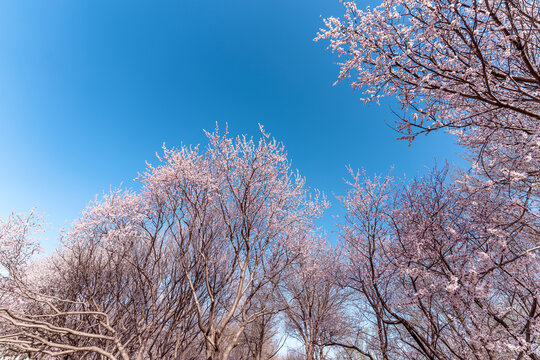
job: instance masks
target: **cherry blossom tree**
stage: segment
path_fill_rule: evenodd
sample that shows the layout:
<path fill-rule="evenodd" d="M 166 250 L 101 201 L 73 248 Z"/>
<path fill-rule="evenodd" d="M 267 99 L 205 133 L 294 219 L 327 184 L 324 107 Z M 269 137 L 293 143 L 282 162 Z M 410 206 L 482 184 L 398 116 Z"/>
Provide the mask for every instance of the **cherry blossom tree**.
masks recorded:
<path fill-rule="evenodd" d="M 127 359 L 200 359 L 203 352 L 206 359 L 227 359 L 252 328 L 267 322 L 280 310 L 260 297 L 272 296 L 274 284 L 279 283 L 286 270 L 296 262 L 303 248 L 309 247 L 314 220 L 326 207 L 326 200 L 311 195 L 300 175 L 292 172 L 282 145 L 273 140 L 261 129 L 261 138 L 258 142 L 245 137 L 229 138 L 227 134 L 208 133 L 209 145 L 205 151 L 194 148 L 165 149 L 158 167 L 149 166 L 139 177 L 142 184 L 140 192 L 116 191 L 89 205 L 80 218 L 62 237 L 62 245 L 54 255 L 39 266 L 27 266 L 15 282 L 11 297 L 17 296 L 24 300 L 22 306 L 15 308 L 8 304 L 0 308 L 0 317 L 8 324 L 7 331 L 0 338 L 0 344 L 10 351 L 30 353 L 35 357 L 51 357 Z M 29 243 L 23 237 L 3 236 L 11 243 Z M 263 355 L 263 341 L 255 352 Z"/>
<path fill-rule="evenodd" d="M 280 329 L 280 314 L 283 310 L 282 304 L 277 301 L 277 297 L 273 287 L 268 287 L 267 291 L 257 294 L 256 299 L 253 303 L 251 311 L 253 313 L 261 312 L 259 311 L 265 307 L 267 311 L 246 326 L 236 347 L 231 354 L 231 359 L 240 360 L 262 360 L 279 359 L 278 353 L 283 347 L 285 338 L 285 334 Z"/>
<path fill-rule="evenodd" d="M 42 220 L 37 214 L 35 208 L 27 214 L 20 214 L 12 213 L 5 221 L 0 218 L 0 265 L 3 271 L 12 272 L 17 268 L 25 264 L 31 256 L 39 251 L 39 240 L 35 238 L 35 235 L 42 230 Z"/>
<path fill-rule="evenodd" d="M 191 307 L 191 296 L 186 281 L 182 282 L 172 274 L 167 272 L 171 256 L 158 251 L 150 246 L 151 237 L 144 237 L 137 226 L 141 225 L 143 207 L 138 196 L 115 192 L 100 202 L 94 203 L 66 236 L 61 247 L 54 255 L 30 262 L 17 273 L 11 272 L 5 280 L 12 286 L 2 289 L 6 299 L 0 306 L 0 317 L 5 325 L 0 344 L 8 353 L 27 354 L 32 358 L 49 358 L 53 357 L 127 359 L 186 358 L 199 333 L 193 330 L 195 317 Z"/>
<path fill-rule="evenodd" d="M 226 359 L 239 340 L 246 326 L 265 314 L 275 310 L 264 307 L 251 313 L 257 295 L 277 282 L 286 269 L 295 262 L 300 248 L 306 245 L 313 227 L 312 220 L 320 215 L 326 204 L 317 198 L 310 198 L 302 178 L 292 173 L 282 146 L 266 134 L 261 128 L 262 138 L 257 142 L 245 137 L 231 139 L 216 132 L 208 135 L 210 144 L 206 152 L 200 153 L 198 148 L 191 149 L 165 150 L 162 167 L 150 167 L 140 178 L 147 185 L 146 196 L 167 209 L 163 216 L 167 231 L 165 235 L 179 248 L 178 259 L 189 282 L 196 307 L 200 331 L 204 335 L 207 359 Z M 202 293 L 195 285 L 201 273 Z"/>
<path fill-rule="evenodd" d="M 347 213 L 347 222 L 344 226 L 343 238 L 348 260 L 345 278 L 349 285 L 359 296 L 359 305 L 365 309 L 363 319 L 366 328 L 363 337 L 372 358 L 481 359 L 538 358 L 540 329 L 538 308 L 540 263 L 538 259 L 538 218 L 530 214 L 522 214 L 522 208 L 502 193 L 475 190 L 471 192 L 447 181 L 447 170 L 443 169 L 401 185 L 396 185 L 391 177 L 370 179 L 360 174 L 354 175 L 349 194 L 343 200 Z"/>
<path fill-rule="evenodd" d="M 339 80 L 352 79 L 352 87 L 365 92 L 364 102 L 376 101 L 385 96 L 396 97 L 405 113 L 397 122 L 397 128 L 410 142 L 419 134 L 447 128 L 465 148 L 472 168 L 455 173 L 454 184 L 446 177 L 446 170 L 433 172 L 428 176 L 397 185 L 391 178 L 368 178 L 356 173 L 344 203 L 348 213 L 343 238 L 348 260 L 346 280 L 359 296 L 359 308 L 364 309 L 365 330 L 362 334 L 373 358 L 408 358 L 421 356 L 432 359 L 468 358 L 538 358 L 538 323 L 539 223 L 540 115 L 539 28 L 540 10 L 535 1 L 486 0 L 477 1 L 433 0 L 385 0 L 375 9 L 360 10 L 354 2 L 345 2 L 345 19 L 328 18 L 316 40 L 329 39 L 331 48 L 343 58 Z"/>
<path fill-rule="evenodd" d="M 161 209 L 150 207 L 144 197 L 130 192 L 115 191 L 101 201 L 93 203 L 65 237 L 57 268 L 68 284 L 78 284 L 73 294 L 93 308 L 109 315 L 123 347 L 131 358 L 149 359 L 168 358 L 189 358 L 189 354 L 200 344 L 199 334 L 194 329 L 196 321 L 190 287 L 187 280 L 177 266 L 175 249 L 161 237 L 155 226 L 161 226 L 159 218 Z"/>
<path fill-rule="evenodd" d="M 348 304 L 348 295 L 337 281 L 339 277 L 339 252 L 328 244 L 324 238 L 317 238 L 312 241 L 312 247 L 306 251 L 291 271 L 288 277 L 278 288 L 281 300 L 286 305 L 284 313 L 286 320 L 287 333 L 303 345 L 306 360 L 322 360 L 327 358 L 332 346 L 339 345 L 346 342 L 351 335 L 349 331 L 352 327 L 347 316 Z"/>
<path fill-rule="evenodd" d="M 344 2 L 346 12 L 344 20 L 332 17 L 325 20 L 326 28 L 319 33 L 317 39 L 330 39 L 330 47 L 346 60 L 341 63 L 340 81 L 352 76 L 352 87 L 364 89 L 365 101 L 376 100 L 383 96 L 397 96 L 404 109 L 414 112 L 406 119 L 400 120 L 400 129 L 409 131 L 409 136 L 443 127 L 464 128 L 470 126 L 492 129 L 507 129 L 531 134 L 537 127 L 533 120 L 540 120 L 540 100 L 538 92 L 540 81 L 539 54 L 540 36 L 538 32 L 540 9 L 534 1 L 489 0 L 485 1 L 438 0 L 426 1 L 385 0 L 375 9 L 360 10 L 354 2 Z"/>
<path fill-rule="evenodd" d="M 112 339 L 107 336 L 88 333 L 77 328 L 69 328 L 50 320 L 70 316 L 78 316 L 83 314 L 80 310 L 67 310 L 61 306 L 68 302 L 52 295 L 39 292 L 38 287 L 56 286 L 57 277 L 49 265 L 38 266 L 35 261 L 29 261 L 31 255 L 38 250 L 38 241 L 32 236 L 41 229 L 42 224 L 37 214 L 33 211 L 26 215 L 12 214 L 6 222 L 2 222 L 0 228 L 1 250 L 1 261 L 6 271 L 1 278 L 2 286 L 0 290 L 0 327 L 2 331 L 0 338 L 0 348 L 3 354 L 26 354 L 30 356 L 40 355 L 62 356 L 76 352 L 75 347 L 68 343 L 57 342 L 56 336 L 77 336 L 95 338 Z M 102 349 L 90 346 L 78 350 L 95 351 L 110 359 L 116 358 Z M 98 317 L 104 316 L 106 322 L 106 314 L 90 312 L 84 315 Z"/>
<path fill-rule="evenodd" d="M 532 193 L 538 196 L 538 184 L 540 164 L 540 31 L 540 8 L 536 1 L 520 0 L 485 0 L 481 1 L 441 0 L 385 0 L 375 9 L 360 10 L 354 2 L 344 2 L 346 12 L 343 19 L 332 17 L 325 20 L 326 27 L 319 32 L 316 40 L 329 39 L 331 49 L 342 57 L 339 81 L 350 79 L 353 88 L 362 90 L 365 94 L 364 101 L 378 101 L 381 97 L 390 96 L 397 98 L 405 112 L 397 121 L 397 129 L 403 133 L 403 138 L 413 140 L 418 134 L 444 128 L 457 135 L 459 142 L 467 147 L 476 170 L 488 179 L 488 185 L 497 184 L 510 187 L 527 207 Z"/>

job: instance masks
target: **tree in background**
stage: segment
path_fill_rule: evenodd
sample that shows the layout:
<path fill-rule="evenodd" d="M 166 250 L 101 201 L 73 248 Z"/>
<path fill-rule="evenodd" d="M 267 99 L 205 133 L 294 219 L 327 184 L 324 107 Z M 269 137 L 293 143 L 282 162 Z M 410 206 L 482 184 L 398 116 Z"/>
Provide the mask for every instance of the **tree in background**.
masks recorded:
<path fill-rule="evenodd" d="M 231 359 L 240 360 L 262 360 L 279 359 L 278 354 L 283 347 L 286 336 L 280 329 L 280 314 L 284 309 L 283 305 L 278 303 L 275 288 L 273 287 L 268 287 L 266 292 L 260 292 L 253 304 L 251 312 L 256 313 L 265 308 L 269 310 L 273 309 L 273 311 L 267 311 L 262 315 L 257 317 L 257 319 L 247 325 L 242 334 L 239 342 L 231 355 Z"/>
<path fill-rule="evenodd" d="M 17 272 L 21 267 L 25 265 L 31 256 L 39 251 L 39 240 L 34 237 L 43 227 L 42 219 L 36 214 L 35 209 L 26 214 L 19 214 L 13 213 L 5 220 L 0 219 L 0 270 L 4 272 Z"/>
<path fill-rule="evenodd" d="M 348 295 L 336 280 L 339 278 L 340 256 L 338 250 L 331 248 L 325 238 L 313 239 L 312 249 L 304 254 L 291 269 L 288 278 L 278 285 L 279 296 L 284 305 L 285 326 L 288 334 L 300 342 L 304 348 L 304 355 L 306 360 L 319 360 L 326 359 L 332 346 L 343 343 L 350 338 L 352 327 L 348 320 Z"/>

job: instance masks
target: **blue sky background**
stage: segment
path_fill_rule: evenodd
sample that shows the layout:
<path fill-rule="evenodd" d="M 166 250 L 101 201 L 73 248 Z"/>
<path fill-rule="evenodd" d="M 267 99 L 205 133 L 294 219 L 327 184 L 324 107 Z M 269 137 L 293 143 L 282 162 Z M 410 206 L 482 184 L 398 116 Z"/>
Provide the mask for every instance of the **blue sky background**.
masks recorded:
<path fill-rule="evenodd" d="M 55 230 L 74 219 L 93 197 L 121 184 L 132 186 L 132 181 L 145 167 L 145 160 L 154 163 L 164 141 L 168 146 L 205 143 L 203 129 L 213 130 L 216 122 L 228 123 L 231 134 L 247 133 L 258 137 L 258 122 L 285 145 L 294 165 L 307 179 L 308 184 L 325 192 L 334 205 L 322 223 L 330 225 L 339 206 L 333 195 L 345 193 L 343 178 L 347 176 L 346 165 L 365 168 L 369 174 L 386 173 L 393 164 L 395 175 L 414 175 L 436 162 L 457 162 L 460 150 L 446 134 L 437 134 L 419 138 L 410 148 L 406 142 L 394 140 L 398 136 L 388 125 L 395 121 L 389 102 L 381 106 L 362 104 L 347 84 L 332 86 L 338 75 L 335 56 L 325 48 L 329 44 L 312 42 L 324 16 L 343 15 L 343 9 L 338 0 L 206 1 L 47 1 L 0 2 L 0 216 L 5 217 L 13 210 L 23 212 L 37 205 L 51 227 L 46 236 L 53 238 Z M 55 245 L 52 238 L 45 246 L 49 249 Z M 361 5 L 375 5 L 374 1 L 364 1 Z"/>

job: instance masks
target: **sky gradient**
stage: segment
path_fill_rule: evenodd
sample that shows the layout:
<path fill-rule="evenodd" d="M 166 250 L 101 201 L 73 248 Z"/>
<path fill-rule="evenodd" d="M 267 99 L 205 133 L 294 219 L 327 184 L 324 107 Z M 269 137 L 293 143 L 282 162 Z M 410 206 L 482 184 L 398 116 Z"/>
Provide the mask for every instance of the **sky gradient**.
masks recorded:
<path fill-rule="evenodd" d="M 144 170 L 146 161 L 157 163 L 155 156 L 164 142 L 167 146 L 206 143 L 202 129 L 213 130 L 217 121 L 223 128 L 227 122 L 231 134 L 258 135 L 258 123 L 285 145 L 295 169 L 299 169 L 310 187 L 322 190 L 333 204 L 323 222 L 331 224 L 339 206 L 334 196 L 345 192 L 346 165 L 367 170 L 368 174 L 385 173 L 394 165 L 394 174 L 412 176 L 437 162 L 458 162 L 460 150 L 449 136 L 441 133 L 419 138 L 410 148 L 406 142 L 395 140 L 398 135 L 391 127 L 396 117 L 391 110 L 400 110 L 395 102 L 388 101 L 380 106 L 363 104 L 346 83 L 333 86 L 338 74 L 337 59 L 326 49 L 327 43 L 312 42 L 324 16 L 342 16 L 343 9 L 338 0 L 288 1 L 109 1 L 50 1 L 43 2 L 1 2 L 0 7 L 0 205 L 0 216 L 5 217 L 13 210 L 23 213 L 36 205 L 49 224 L 47 250 L 54 246 L 54 231 L 73 220 L 91 199 L 119 185 L 132 186 L 137 173 Z M 365 0 L 362 5 L 375 4 Z"/>

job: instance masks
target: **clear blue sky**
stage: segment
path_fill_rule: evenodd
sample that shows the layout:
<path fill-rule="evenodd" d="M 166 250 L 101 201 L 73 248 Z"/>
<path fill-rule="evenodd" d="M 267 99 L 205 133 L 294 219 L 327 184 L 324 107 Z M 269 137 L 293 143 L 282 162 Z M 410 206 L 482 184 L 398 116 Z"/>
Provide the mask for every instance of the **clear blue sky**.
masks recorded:
<path fill-rule="evenodd" d="M 309 185 L 325 192 L 334 205 L 325 221 L 333 222 L 329 214 L 337 212 L 338 205 L 333 195 L 344 193 L 343 178 L 347 176 L 346 164 L 356 168 L 364 167 L 369 173 L 386 173 L 393 164 L 397 175 L 413 175 L 437 161 L 456 161 L 459 150 L 448 135 L 442 134 L 419 138 L 410 148 L 404 141 L 396 141 L 397 134 L 387 125 L 396 120 L 389 105 L 363 105 L 347 84 L 332 86 L 338 75 L 335 56 L 325 49 L 328 44 L 312 42 L 322 22 L 321 16 L 341 16 L 344 10 L 337 0 L 293 1 L 289 0 L 175 1 L 49 1 L 4 1 L 0 5 L 0 215 L 7 216 L 11 210 L 26 211 L 36 205 L 53 230 L 74 219 L 93 197 L 121 184 L 131 186 L 138 171 L 144 170 L 146 160 L 154 162 L 163 142 L 170 146 L 204 143 L 203 129 L 213 129 L 216 122 L 227 123 L 232 134 L 245 133 L 258 136 L 258 122 L 285 144 L 293 164 L 307 179 Z M 375 4 L 365 0 L 362 5 Z"/>

